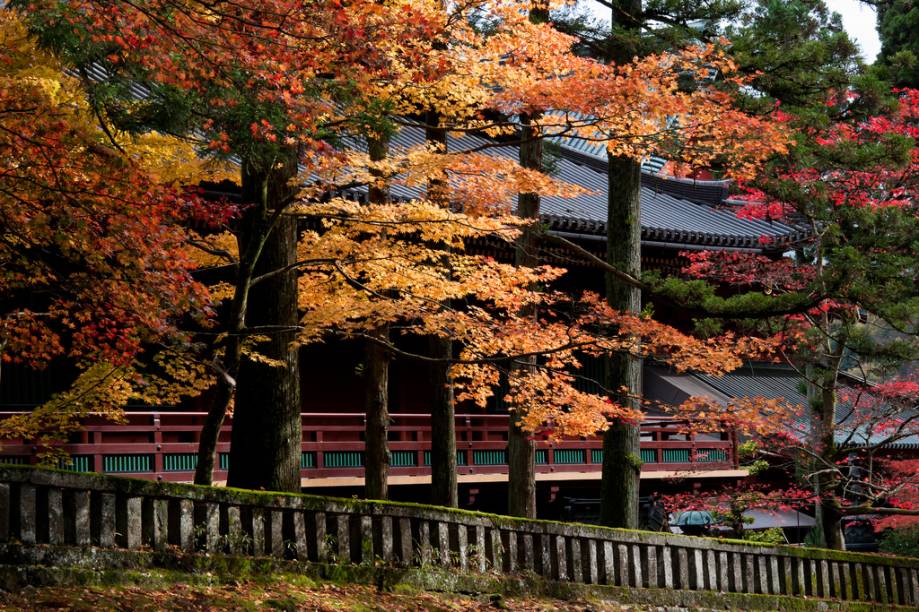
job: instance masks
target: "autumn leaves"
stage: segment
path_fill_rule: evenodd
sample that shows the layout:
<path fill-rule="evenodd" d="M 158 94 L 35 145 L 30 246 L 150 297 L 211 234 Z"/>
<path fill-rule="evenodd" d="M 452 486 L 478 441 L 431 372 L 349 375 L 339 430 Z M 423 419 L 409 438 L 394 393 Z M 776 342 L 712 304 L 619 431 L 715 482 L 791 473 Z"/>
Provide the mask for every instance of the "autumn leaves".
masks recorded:
<path fill-rule="evenodd" d="M 581 436 L 602 430 L 611 419 L 638 420 L 641 414 L 616 402 L 617 388 L 596 396 L 576 389 L 579 355 L 640 350 L 685 368 L 719 372 L 735 367 L 747 346 L 728 338 L 704 343 L 647 317 L 614 312 L 593 295 L 573 296 L 552 290 L 561 268 L 513 265 L 494 259 L 526 225 L 513 210 L 517 193 L 575 198 L 584 188 L 560 183 L 542 168 L 523 168 L 514 157 L 486 154 L 499 145 L 515 151 L 524 114 L 537 138 L 563 137 L 601 142 L 614 154 L 638 159 L 657 151 L 687 169 L 719 164 L 742 177 L 787 143 L 783 125 L 734 110 L 730 93 L 745 83 L 719 46 L 711 45 L 610 65 L 571 53 L 572 39 L 543 21 L 528 19 L 529 2 L 490 0 L 446 5 L 439 1 L 354 2 L 261 0 L 230 5 L 183 0 L 152 0 L 141 3 L 30 2 L 27 25 L 64 65 L 46 64 L 43 74 L 58 78 L 65 66 L 83 77 L 60 86 L 73 95 L 70 105 L 35 91 L 35 78 L 10 68 L 17 60 L 8 52 L 6 102 L 32 99 L 66 127 L 11 110 L 9 152 L 26 178 L 2 202 L 21 229 L 9 234 L 5 258 L 20 265 L 19 277 L 4 273 L 5 291 L 24 281 L 58 296 L 65 287 L 69 336 L 53 352 L 98 361 L 113 346 L 119 365 L 132 364 L 128 385 L 145 398 L 151 375 L 139 373 L 165 345 L 172 359 L 189 365 L 152 368 L 196 392 L 211 380 L 219 390 L 211 415 L 218 427 L 234 397 L 256 398 L 257 378 L 246 378 L 246 362 L 283 370 L 300 345 L 333 337 L 381 343 L 392 354 L 421 359 L 399 347 L 399 335 L 436 336 L 454 343 L 449 357 L 459 400 L 484 404 L 509 375 L 510 400 L 528 431 Z M 29 306 L 5 311 L 6 358 L 35 348 L 22 338 L 41 336 L 50 348 L 58 334 Z M 242 187 L 244 201 L 205 204 L 181 187 L 230 176 Z M 89 270 L 65 279 L 51 262 L 44 268 L 19 243 L 23 238 Z M 448 140 L 401 147 L 388 144 L 401 128 L 452 133 Z M 208 289 L 192 277 L 194 266 L 220 267 L 225 273 Z M 291 279 L 296 295 L 265 295 L 280 279 Z M 539 224 L 528 226 L 539 250 Z M 283 334 L 286 348 L 266 349 Z M 294 227 L 292 241 L 281 236 L 281 227 Z M 264 269 L 266 252 L 272 252 L 273 269 Z M 40 127 L 46 140 L 31 148 Z M 90 67 L 105 78 L 87 78 Z"/>

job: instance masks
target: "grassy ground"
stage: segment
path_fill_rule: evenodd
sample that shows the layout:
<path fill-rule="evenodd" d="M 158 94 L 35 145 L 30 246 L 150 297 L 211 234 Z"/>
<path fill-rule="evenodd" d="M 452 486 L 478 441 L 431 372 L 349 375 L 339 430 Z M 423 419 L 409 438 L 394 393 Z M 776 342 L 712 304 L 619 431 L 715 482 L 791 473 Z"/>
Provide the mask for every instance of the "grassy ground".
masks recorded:
<path fill-rule="evenodd" d="M 605 602 L 585 601 L 566 601 L 526 598 L 509 598 L 406 591 L 380 593 L 370 586 L 318 583 L 300 576 L 278 576 L 270 582 L 242 582 L 219 585 L 195 585 L 177 584 L 168 588 L 132 586 L 96 587 L 28 587 L 15 593 L 0 593 L 0 610 L 74 610 L 99 612 L 113 610 L 172 610 L 193 611 L 216 610 L 243 610 L 390 611 L 406 611 L 529 610 L 598 611 L 619 612 L 623 608 Z"/>

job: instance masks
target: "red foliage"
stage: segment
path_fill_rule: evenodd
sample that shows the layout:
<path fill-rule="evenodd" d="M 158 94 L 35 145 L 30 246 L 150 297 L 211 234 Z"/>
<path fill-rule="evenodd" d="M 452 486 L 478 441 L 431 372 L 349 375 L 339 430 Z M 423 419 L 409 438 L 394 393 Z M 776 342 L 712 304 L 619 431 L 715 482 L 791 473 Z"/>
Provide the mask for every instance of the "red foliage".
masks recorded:
<path fill-rule="evenodd" d="M 39 367 L 65 352 L 76 360 L 106 361 L 120 366 L 131 362 L 147 342 L 171 342 L 178 334 L 181 317 L 209 317 L 208 292 L 191 278 L 192 263 L 181 254 L 187 237 L 182 225 L 192 219 L 204 224 L 219 223 L 228 210 L 205 205 L 196 193 L 158 183 L 130 158 L 115 150 L 93 124 L 78 100 L 65 98 L 31 71 L 44 69 L 36 56 L 23 64 L 23 34 L 7 14 L 3 19 L 0 64 L 6 71 L 0 82 L 0 220 L 0 349 L 3 361 L 24 363 Z M 66 81 L 60 84 L 63 89 L 73 84 Z"/>

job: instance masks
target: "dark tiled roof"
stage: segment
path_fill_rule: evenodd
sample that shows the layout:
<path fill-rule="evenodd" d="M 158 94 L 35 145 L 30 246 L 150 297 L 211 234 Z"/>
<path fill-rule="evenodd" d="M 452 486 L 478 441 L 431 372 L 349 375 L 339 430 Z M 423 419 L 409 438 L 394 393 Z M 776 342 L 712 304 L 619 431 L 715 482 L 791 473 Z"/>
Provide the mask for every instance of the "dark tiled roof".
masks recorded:
<path fill-rule="evenodd" d="M 734 206 L 724 203 L 728 187 L 724 181 L 696 181 L 666 178 L 644 172 L 641 194 L 642 240 L 646 243 L 663 243 L 676 247 L 702 246 L 764 250 L 785 250 L 789 245 L 806 237 L 806 231 L 801 228 L 774 222 L 741 219 L 736 216 Z M 563 148 L 553 173 L 556 179 L 588 188 L 592 193 L 574 198 L 546 197 L 542 198 L 542 217 L 551 229 L 585 235 L 605 236 L 607 209 L 606 194 L 608 181 L 603 160 Z M 490 155 L 518 159 L 518 147 L 495 143 L 477 136 L 464 135 L 459 137 L 450 136 L 448 146 L 451 151 L 469 150 L 480 147 Z M 409 126 L 401 129 L 392 139 L 391 148 L 404 149 L 424 144 L 424 129 Z M 422 195 L 420 190 L 394 184 L 392 194 L 399 198 L 416 198 Z M 768 237 L 768 245 L 760 241 L 762 237 Z"/>
<path fill-rule="evenodd" d="M 720 181 L 691 181 L 661 177 L 656 174 L 662 164 L 661 158 L 652 158 L 644 164 L 641 204 L 642 239 L 644 243 L 663 243 L 667 246 L 730 248 L 781 251 L 806 237 L 806 230 L 781 223 L 740 219 L 735 215 L 733 206 L 725 203 L 727 184 Z M 560 180 L 590 189 L 593 193 L 570 199 L 546 196 L 542 201 L 542 216 L 552 229 L 581 234 L 604 236 L 606 232 L 606 201 L 607 179 L 601 145 L 560 139 L 562 153 L 554 176 Z M 404 127 L 393 138 L 392 146 L 403 149 L 424 144 L 424 130 L 418 127 Z M 449 149 L 458 150 L 496 144 L 476 136 L 450 138 Z M 497 146 L 486 149 L 490 155 L 518 158 L 518 148 L 511 146 Z M 398 198 L 415 198 L 421 195 L 418 190 L 394 185 L 391 192 Z M 90 78 L 100 82 L 108 78 L 105 70 L 97 66 L 88 68 Z M 152 93 L 142 85 L 132 85 L 131 92 L 138 99 L 147 99 Z M 760 238 L 769 239 L 765 245 Z"/>
<path fill-rule="evenodd" d="M 755 396 L 773 399 L 784 399 L 793 404 L 807 405 L 807 398 L 802 388 L 803 381 L 792 368 L 771 365 L 757 364 L 751 364 L 720 377 L 701 374 L 692 375 L 729 397 L 751 397 Z"/>
<path fill-rule="evenodd" d="M 720 394 L 730 397 L 764 397 L 772 399 L 784 399 L 792 404 L 807 406 L 807 397 L 803 390 L 804 381 L 792 368 L 768 364 L 751 364 L 721 377 L 717 377 L 701 374 L 692 374 L 692 378 L 702 381 Z M 837 430 L 836 439 L 839 444 L 848 443 L 854 447 L 882 443 L 892 436 L 889 432 L 876 433 L 867 431 L 863 426 L 856 428 L 846 426 L 852 416 L 848 405 L 841 403 L 837 410 Z M 908 435 L 887 446 L 892 449 L 919 449 L 919 435 Z M 806 432 L 809 427 L 806 412 L 797 421 L 795 428 L 800 432 Z"/>

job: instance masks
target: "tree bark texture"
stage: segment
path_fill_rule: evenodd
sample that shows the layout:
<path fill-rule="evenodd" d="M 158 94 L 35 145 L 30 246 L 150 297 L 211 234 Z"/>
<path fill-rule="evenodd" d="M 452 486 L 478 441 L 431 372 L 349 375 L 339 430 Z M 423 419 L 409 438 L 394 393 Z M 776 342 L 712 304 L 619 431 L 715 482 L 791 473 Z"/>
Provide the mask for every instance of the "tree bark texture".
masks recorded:
<path fill-rule="evenodd" d="M 508 511 L 510 515 L 535 518 L 536 514 L 535 454 L 535 444 L 530 435 L 519 427 L 519 414 L 515 410 L 510 416 L 508 435 Z M 532 125 L 533 117 L 521 115 L 521 132 L 520 163 L 523 167 L 541 170 L 542 162 L 542 142 Z M 539 264 L 538 249 L 538 227 L 527 227 L 518 238 L 515 248 L 515 265 L 533 267 Z M 520 193 L 518 197 L 517 216 L 527 219 L 538 219 L 540 212 L 540 196 L 535 193 Z M 526 368 L 526 365 L 519 365 L 515 368 Z"/>
<path fill-rule="evenodd" d="M 295 328 L 298 323 L 296 272 L 291 270 L 275 274 L 252 288 L 249 295 L 246 322 L 247 329 L 270 326 L 270 332 L 264 334 L 269 340 L 252 346 L 251 350 L 273 361 L 266 364 L 245 356 L 240 363 L 232 432 L 228 485 L 241 488 L 292 491 L 300 491 L 301 430 L 298 349 L 293 345 L 296 335 Z M 258 239 L 260 229 L 268 222 L 271 227 L 254 268 L 255 276 L 276 272 L 296 261 L 297 229 L 296 219 L 282 214 L 292 194 L 289 182 L 297 173 L 296 155 L 292 151 L 282 162 L 266 171 L 243 168 L 243 202 L 259 202 L 244 213 L 240 235 L 240 252 L 245 252 L 249 241 Z"/>
<path fill-rule="evenodd" d="M 434 390 L 431 411 L 431 470 L 432 474 L 431 495 L 431 503 L 443 506 L 458 507 L 458 499 L 456 453 L 456 438 L 453 383 L 449 375 L 449 367 L 435 362 L 429 370 Z M 442 358 L 452 357 L 452 343 L 449 339 L 432 336 L 429 340 L 432 355 Z"/>
<path fill-rule="evenodd" d="M 248 186 L 248 195 L 254 207 L 240 227 L 239 261 L 233 299 L 225 323 L 226 337 L 222 346 L 215 346 L 213 365 L 218 372 L 216 390 L 200 435 L 195 476 L 195 484 L 211 485 L 220 431 L 235 395 L 242 356 L 242 343 L 245 332 L 250 289 L 265 244 L 272 231 L 274 218 L 268 214 L 269 182 L 272 178 L 265 172 L 261 178 L 250 174 L 241 181 Z M 245 161 L 242 167 L 249 167 Z M 259 190 L 254 185 L 261 185 Z"/>
<path fill-rule="evenodd" d="M 458 498 L 454 393 L 449 362 L 430 364 L 430 373 L 433 390 L 431 412 L 431 504 L 457 508 Z M 425 138 L 428 143 L 438 145 L 443 152 L 447 151 L 447 130 L 440 126 L 440 117 L 437 112 L 431 111 L 426 114 Z M 446 208 L 450 206 L 447 182 L 443 176 L 430 179 L 427 188 L 427 198 Z M 447 360 L 453 357 L 451 339 L 432 336 L 428 339 L 431 357 Z M 443 305 L 449 307 L 449 301 Z"/>
<path fill-rule="evenodd" d="M 815 516 L 819 545 L 830 549 L 845 550 L 845 543 L 841 524 L 842 514 L 837 493 L 839 487 L 838 474 L 826 471 L 827 466 L 835 466 L 838 456 L 835 436 L 836 428 L 836 389 L 839 358 L 831 354 L 834 348 L 828 339 L 825 348 L 828 356 L 820 366 L 816 368 L 818 381 L 811 407 L 813 416 L 812 422 L 814 427 L 815 445 L 822 462 L 815 465 L 815 469 L 820 471 L 815 483 L 815 488 L 820 500 Z M 829 329 L 829 321 L 824 329 Z"/>
<path fill-rule="evenodd" d="M 210 486 L 213 482 L 213 473 L 216 462 L 216 452 L 220 431 L 223 425 L 227 411 L 235 393 L 235 381 L 218 380 L 215 394 L 204 423 L 200 434 L 194 480 L 194 484 Z"/>
<path fill-rule="evenodd" d="M 386 499 L 388 495 L 388 478 L 389 464 L 388 435 L 389 417 L 388 404 L 389 354 L 386 348 L 377 342 L 368 341 L 365 351 L 365 363 L 364 376 L 366 380 L 365 397 L 366 424 L 365 429 L 365 497 L 369 499 Z M 373 335 L 382 343 L 389 343 L 389 332 L 386 327 L 376 331 Z"/>
<path fill-rule="evenodd" d="M 370 499 L 388 499 L 388 477 L 390 458 L 388 443 L 389 412 L 388 402 L 389 363 L 390 355 L 384 345 L 389 343 L 389 327 L 381 327 L 370 333 L 380 342 L 368 340 L 365 349 L 364 377 L 365 381 L 365 455 L 364 460 L 365 480 L 364 495 Z M 388 154 L 388 139 L 381 137 L 368 137 L 368 150 L 371 161 L 383 161 Z M 384 185 L 377 184 L 369 186 L 368 199 L 371 204 L 382 204 L 388 201 L 388 188 Z"/>
<path fill-rule="evenodd" d="M 603 459 L 601 487 L 601 523 L 610 526 L 634 529 L 638 527 L 638 504 L 640 464 L 639 426 L 614 422 L 603 436 Z M 608 177 L 607 263 L 635 277 L 639 277 L 641 272 L 641 258 L 640 191 L 641 173 L 640 163 L 630 158 L 609 156 Z M 625 388 L 628 397 L 613 396 L 612 400 L 638 410 L 640 404 L 642 359 L 628 354 L 611 355 L 606 361 L 605 386 L 614 392 Z M 637 313 L 642 309 L 640 289 L 624 284 L 607 273 L 606 286 L 608 304 L 616 310 Z"/>

